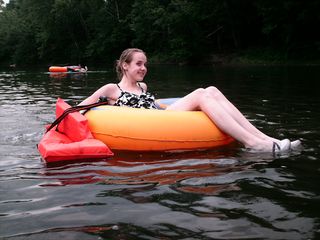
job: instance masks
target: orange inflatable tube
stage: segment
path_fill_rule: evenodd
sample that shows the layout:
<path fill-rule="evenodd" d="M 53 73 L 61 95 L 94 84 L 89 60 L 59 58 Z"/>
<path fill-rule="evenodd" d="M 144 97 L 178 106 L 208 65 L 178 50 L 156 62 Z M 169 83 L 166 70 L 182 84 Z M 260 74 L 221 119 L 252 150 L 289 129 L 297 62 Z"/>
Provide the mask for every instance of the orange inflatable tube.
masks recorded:
<path fill-rule="evenodd" d="M 76 72 L 81 72 L 81 67 L 79 66 L 52 66 L 50 67 L 49 68 L 49 72 L 54 73 L 59 73 Z"/>
<path fill-rule="evenodd" d="M 175 111 L 161 110 L 139 109 L 125 107 L 107 106 L 99 106 L 88 111 L 85 115 L 88 120 L 89 129 L 95 138 L 105 143 L 110 149 L 115 150 L 144 151 L 162 151 L 207 149 L 227 145 L 235 140 L 224 133 L 216 127 L 214 123 L 201 111 Z"/>
<path fill-rule="evenodd" d="M 49 72 L 68 72 L 68 68 L 67 67 L 57 66 L 52 66 L 50 67 L 49 68 Z"/>

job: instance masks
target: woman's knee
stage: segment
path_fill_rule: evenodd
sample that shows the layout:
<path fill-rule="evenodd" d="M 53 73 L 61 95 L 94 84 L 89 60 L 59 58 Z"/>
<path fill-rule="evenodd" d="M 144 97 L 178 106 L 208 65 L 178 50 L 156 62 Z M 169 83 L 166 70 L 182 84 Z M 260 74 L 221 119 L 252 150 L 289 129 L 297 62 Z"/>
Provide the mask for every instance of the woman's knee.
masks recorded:
<path fill-rule="evenodd" d="M 191 94 L 197 97 L 200 97 L 204 95 L 206 91 L 204 88 L 199 88 L 195 90 L 191 93 Z"/>
<path fill-rule="evenodd" d="M 209 100 L 218 100 L 219 98 L 222 94 L 216 87 L 210 86 L 211 87 L 203 88 L 199 88 L 195 90 L 191 93 L 192 97 L 194 98 L 201 103 L 202 102 L 207 102 L 209 98 Z"/>
<path fill-rule="evenodd" d="M 211 87 L 207 87 L 205 90 L 207 95 L 209 95 L 211 97 L 216 98 L 222 95 L 223 95 L 219 89 L 213 86 L 209 86 Z"/>

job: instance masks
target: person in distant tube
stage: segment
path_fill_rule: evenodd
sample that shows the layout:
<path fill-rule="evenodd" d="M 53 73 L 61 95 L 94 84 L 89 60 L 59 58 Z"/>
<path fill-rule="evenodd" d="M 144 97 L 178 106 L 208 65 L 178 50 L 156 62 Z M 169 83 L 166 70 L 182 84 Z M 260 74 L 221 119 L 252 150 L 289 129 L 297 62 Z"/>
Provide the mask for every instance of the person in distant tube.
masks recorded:
<path fill-rule="evenodd" d="M 83 68 L 83 66 L 79 64 L 78 66 L 67 66 L 67 71 L 70 72 L 79 72 L 84 73 L 88 71 L 88 70 L 87 66 L 84 66 Z"/>
<path fill-rule="evenodd" d="M 296 147 L 302 143 L 298 140 L 292 142 L 288 139 L 280 140 L 269 136 L 265 134 L 252 125 L 238 109 L 214 86 L 197 89 L 168 106 L 165 110 L 170 111 L 186 111 L 201 110 L 210 118 L 212 122 L 224 132 L 243 144 L 245 148 L 251 151 L 264 152 L 285 152 Z M 147 84 L 143 81 L 147 71 L 147 57 L 143 50 L 135 48 L 130 48 L 123 51 L 119 59 L 116 64 L 116 69 L 120 83 L 111 83 L 104 85 L 83 101 L 78 105 L 85 105 L 94 103 L 98 101 L 103 96 L 108 98 L 108 104 L 116 106 L 126 106 L 135 108 L 158 109 L 154 95 L 147 91 Z"/>

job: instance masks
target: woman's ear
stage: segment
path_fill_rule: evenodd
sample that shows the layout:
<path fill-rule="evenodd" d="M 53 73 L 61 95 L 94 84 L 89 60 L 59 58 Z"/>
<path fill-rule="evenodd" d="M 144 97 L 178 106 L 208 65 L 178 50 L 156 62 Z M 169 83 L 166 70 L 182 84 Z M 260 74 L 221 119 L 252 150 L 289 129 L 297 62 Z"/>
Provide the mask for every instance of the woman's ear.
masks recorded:
<path fill-rule="evenodd" d="M 128 65 L 125 61 L 122 66 L 123 70 L 127 70 L 128 66 Z"/>

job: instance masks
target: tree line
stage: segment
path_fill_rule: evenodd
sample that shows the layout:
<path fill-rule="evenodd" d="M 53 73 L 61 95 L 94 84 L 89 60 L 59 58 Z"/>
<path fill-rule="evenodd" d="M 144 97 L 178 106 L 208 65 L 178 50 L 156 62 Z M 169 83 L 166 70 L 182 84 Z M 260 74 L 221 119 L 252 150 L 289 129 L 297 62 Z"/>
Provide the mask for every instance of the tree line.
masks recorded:
<path fill-rule="evenodd" d="M 44 0 L 12 0 L 6 5 L 0 0 L 0 63 L 32 64 L 43 63 L 102 63 L 111 62 L 118 57 L 122 50 L 128 47 L 138 47 L 146 51 L 153 62 L 188 63 L 200 63 L 213 60 L 214 56 L 246 56 L 274 61 L 307 60 L 318 60 L 320 49 L 320 34 L 319 30 L 320 16 L 320 1 L 316 0 L 198 0 Z"/>

